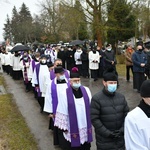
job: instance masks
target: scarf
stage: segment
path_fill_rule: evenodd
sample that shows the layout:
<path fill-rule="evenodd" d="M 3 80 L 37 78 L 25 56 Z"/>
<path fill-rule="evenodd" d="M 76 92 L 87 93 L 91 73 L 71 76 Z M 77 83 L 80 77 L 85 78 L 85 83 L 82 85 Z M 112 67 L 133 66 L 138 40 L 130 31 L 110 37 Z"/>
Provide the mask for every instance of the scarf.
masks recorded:
<path fill-rule="evenodd" d="M 71 86 L 66 90 L 67 94 L 68 108 L 68 109 L 70 125 L 71 141 L 71 146 L 73 147 L 77 147 L 81 145 L 80 141 L 80 137 L 78 128 L 77 117 L 75 105 L 73 94 L 72 88 Z M 92 142 L 93 138 L 92 140 L 92 127 L 90 118 L 90 114 L 89 105 L 90 107 L 89 99 L 88 95 L 84 87 L 82 86 L 80 86 L 80 88 L 82 92 L 85 105 L 86 114 L 87 126 L 88 143 Z"/>

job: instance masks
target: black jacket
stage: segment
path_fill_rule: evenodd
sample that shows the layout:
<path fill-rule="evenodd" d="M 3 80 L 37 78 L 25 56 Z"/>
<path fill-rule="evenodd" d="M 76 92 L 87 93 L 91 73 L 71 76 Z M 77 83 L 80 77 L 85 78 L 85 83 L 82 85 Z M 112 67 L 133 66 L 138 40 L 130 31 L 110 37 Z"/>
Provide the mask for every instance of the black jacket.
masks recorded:
<path fill-rule="evenodd" d="M 96 136 L 96 140 L 97 150 L 123 150 L 124 148 L 124 135 L 123 137 L 124 127 L 124 120 L 129 110 L 127 103 L 124 96 L 121 94 L 117 92 L 116 92 L 112 94 L 103 89 L 103 90 L 99 92 L 92 97 L 91 104 L 91 120 L 93 125 L 95 129 Z M 120 138 L 115 139 L 109 137 L 112 132 L 118 130 L 123 134 L 120 137 Z"/>

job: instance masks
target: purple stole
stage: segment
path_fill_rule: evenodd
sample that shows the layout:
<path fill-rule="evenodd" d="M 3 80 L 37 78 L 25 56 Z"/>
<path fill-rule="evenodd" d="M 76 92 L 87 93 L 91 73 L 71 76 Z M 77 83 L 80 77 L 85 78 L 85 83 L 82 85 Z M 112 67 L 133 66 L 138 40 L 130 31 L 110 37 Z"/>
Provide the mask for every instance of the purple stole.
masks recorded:
<path fill-rule="evenodd" d="M 58 103 L 58 99 L 56 85 L 58 85 L 54 83 L 55 81 L 55 79 L 53 79 L 51 85 L 51 89 L 52 99 L 52 103 L 53 107 L 52 105 L 53 109 L 53 114 L 56 114 L 56 111 Z M 69 82 L 67 80 L 66 84 L 68 85 L 69 88 Z M 57 81 L 56 80 L 56 82 L 57 82 Z"/>
<path fill-rule="evenodd" d="M 35 65 L 35 61 L 33 59 L 32 61 L 32 71 L 34 72 Z"/>
<path fill-rule="evenodd" d="M 50 74 L 50 79 L 52 80 L 56 77 L 53 69 L 52 71 L 51 69 Z"/>
<path fill-rule="evenodd" d="M 25 82 L 27 85 L 28 81 L 29 83 L 27 73 L 27 69 L 25 65 L 25 61 L 23 59 L 24 71 L 24 76 Z M 30 64 L 30 60 L 31 62 L 30 57 L 28 63 L 29 61 L 29 66 Z"/>
<path fill-rule="evenodd" d="M 74 100 L 72 87 L 70 86 L 66 91 L 67 95 L 68 107 L 69 118 L 71 139 L 71 146 L 74 147 L 79 147 L 81 145 L 80 141 L 80 137 L 78 127 L 76 111 L 75 104 Z M 92 128 L 90 116 L 90 112 L 89 108 L 90 108 L 89 98 L 87 93 L 84 87 L 82 86 L 80 86 L 80 88 L 82 92 L 85 105 L 86 114 L 87 124 L 87 129 L 88 141 L 87 141 L 88 143 L 92 142 L 93 138 L 92 137 Z"/>
<path fill-rule="evenodd" d="M 54 72 L 54 69 L 50 71 L 50 79 L 53 80 L 56 76 Z M 69 79 L 70 77 L 67 70 L 65 68 L 64 70 L 65 72 L 64 73 L 66 78 Z"/>
<path fill-rule="evenodd" d="M 39 86 L 39 72 L 40 68 L 40 64 L 41 63 L 37 64 L 35 70 L 36 68 L 36 72 L 38 84 Z M 38 97 L 41 97 L 41 93 L 40 88 L 41 87 L 36 88 L 37 94 L 38 92 Z"/>

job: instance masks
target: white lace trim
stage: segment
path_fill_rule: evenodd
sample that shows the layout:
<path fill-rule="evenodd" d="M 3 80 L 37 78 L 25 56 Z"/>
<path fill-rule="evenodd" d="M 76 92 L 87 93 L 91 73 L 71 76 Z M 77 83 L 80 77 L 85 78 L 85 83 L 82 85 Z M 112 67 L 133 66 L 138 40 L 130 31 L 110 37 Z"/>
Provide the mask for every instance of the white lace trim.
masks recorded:
<path fill-rule="evenodd" d="M 66 130 L 68 130 L 68 115 L 63 114 L 58 112 L 56 112 L 56 116 L 57 116 L 55 119 L 54 127 L 55 126 L 56 126 L 61 129 Z"/>
<path fill-rule="evenodd" d="M 79 129 L 80 141 L 81 144 L 83 144 L 88 141 L 87 128 L 86 126 L 85 128 Z M 64 133 L 64 136 L 67 141 L 71 142 L 71 136 L 69 131 L 68 133 Z M 89 132 L 93 132 L 91 131 L 93 130 L 89 131 Z"/>

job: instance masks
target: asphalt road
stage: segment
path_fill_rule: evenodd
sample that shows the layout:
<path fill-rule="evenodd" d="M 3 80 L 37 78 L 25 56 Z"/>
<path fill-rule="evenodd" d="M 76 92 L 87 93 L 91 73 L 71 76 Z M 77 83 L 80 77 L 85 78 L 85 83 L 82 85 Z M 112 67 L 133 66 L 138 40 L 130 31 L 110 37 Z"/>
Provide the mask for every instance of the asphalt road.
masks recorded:
<path fill-rule="evenodd" d="M 25 92 L 25 88 L 22 80 L 16 81 L 13 80 L 10 76 L 3 73 L 3 75 L 6 81 L 8 94 L 9 93 L 13 94 L 14 98 L 14 100 L 16 103 L 21 113 L 28 125 L 38 144 L 38 146 L 39 150 L 61 150 L 57 147 L 53 146 L 53 142 L 52 133 L 48 128 L 49 120 L 46 114 L 45 113 L 41 114 L 40 112 L 39 105 L 36 100 L 35 100 L 32 92 L 28 92 L 28 93 Z M 125 78 L 119 78 L 119 81 L 120 85 L 118 90 L 116 91 L 120 92 L 125 95 L 127 101 L 130 108 L 131 109 L 133 109 L 139 102 L 141 98 L 140 99 L 140 94 L 133 90 L 132 87 L 132 81 L 130 82 L 126 82 Z M 94 82 L 93 79 L 81 79 L 82 84 L 89 87 L 93 95 L 103 88 L 102 81 L 102 79 L 97 80 L 99 81 Z M 92 145 L 91 150 L 96 150 L 95 139 L 92 143 Z"/>

